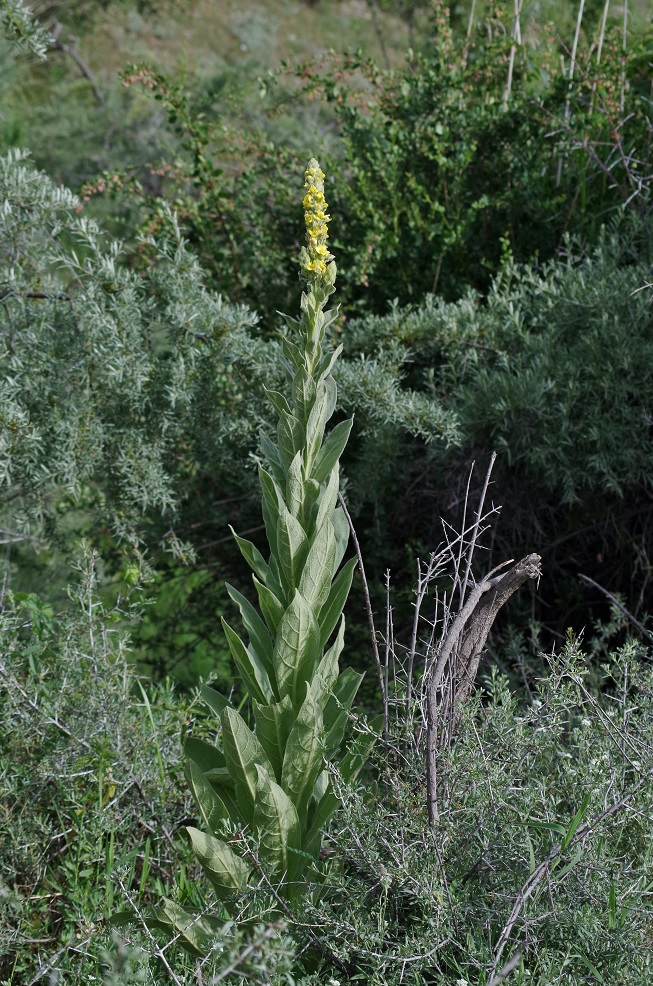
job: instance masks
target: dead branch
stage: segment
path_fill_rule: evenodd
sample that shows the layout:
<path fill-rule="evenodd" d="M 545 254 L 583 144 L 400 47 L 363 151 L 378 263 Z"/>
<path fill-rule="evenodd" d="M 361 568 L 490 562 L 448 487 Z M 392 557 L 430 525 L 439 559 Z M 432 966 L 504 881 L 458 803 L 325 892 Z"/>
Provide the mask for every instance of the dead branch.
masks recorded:
<path fill-rule="evenodd" d="M 457 710 L 461 703 L 468 699 L 474 686 L 481 655 L 499 610 L 526 581 L 539 578 L 541 574 L 541 557 L 534 553 L 528 555 L 502 575 L 495 574 L 510 564 L 512 560 L 503 563 L 495 568 L 481 581 L 475 585 L 432 655 L 432 665 L 428 675 L 426 694 L 427 716 L 427 792 L 429 819 L 432 825 L 437 819 L 437 751 L 451 742 L 457 718 Z"/>
<path fill-rule="evenodd" d="M 94 76 L 87 64 L 82 59 L 79 55 L 76 49 L 76 39 L 71 38 L 72 43 L 68 44 L 59 40 L 59 36 L 62 30 L 61 22 L 55 21 L 52 30 L 53 48 L 67 55 L 74 61 L 81 73 L 87 80 L 90 84 L 96 100 L 99 105 L 103 105 L 105 100 L 103 93 L 97 84 Z"/>

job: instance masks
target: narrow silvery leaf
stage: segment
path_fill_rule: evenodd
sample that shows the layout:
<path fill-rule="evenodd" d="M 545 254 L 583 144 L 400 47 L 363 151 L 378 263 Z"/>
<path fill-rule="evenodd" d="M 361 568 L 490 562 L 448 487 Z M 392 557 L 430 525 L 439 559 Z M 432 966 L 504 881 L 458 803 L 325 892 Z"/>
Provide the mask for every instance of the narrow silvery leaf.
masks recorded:
<path fill-rule="evenodd" d="M 328 399 L 326 393 L 322 392 L 317 397 L 310 414 L 306 427 L 306 448 L 305 459 L 307 472 L 319 482 L 323 480 L 315 473 L 314 464 L 319 453 L 322 443 L 327 422 Z"/>
<path fill-rule="evenodd" d="M 277 435 L 278 437 L 278 445 L 281 459 L 285 468 L 289 467 L 296 453 L 302 449 L 305 441 L 305 431 L 300 421 L 294 415 L 285 413 L 280 416 Z"/>
<path fill-rule="evenodd" d="M 290 413 L 290 408 L 286 399 L 282 394 L 276 391 L 269 389 L 263 385 L 263 389 L 270 402 L 273 406 L 279 415 L 283 413 Z"/>
<path fill-rule="evenodd" d="M 345 620 L 342 616 L 335 641 L 325 653 L 320 662 L 316 670 L 316 687 L 318 678 L 321 683 L 320 688 L 320 705 L 324 705 L 338 677 L 339 668 L 338 663 L 339 657 L 344 645 Z"/>
<path fill-rule="evenodd" d="M 299 591 L 318 614 L 328 597 L 331 584 L 336 552 L 336 543 L 334 530 L 331 521 L 327 518 L 322 525 L 315 532 L 304 564 L 299 583 Z"/>
<path fill-rule="evenodd" d="M 261 433 L 260 438 L 261 448 L 265 456 L 274 480 L 281 486 L 285 483 L 285 473 L 278 447 L 265 435 Z"/>
<path fill-rule="evenodd" d="M 239 591 L 229 584 L 225 583 L 226 587 L 231 599 L 236 603 L 240 610 L 243 623 L 249 635 L 252 647 L 260 659 L 272 685 L 273 683 L 273 662 L 272 658 L 273 648 L 272 638 L 266 626 L 254 607 Z"/>
<path fill-rule="evenodd" d="M 306 826 L 306 811 L 317 777 L 323 766 L 324 742 L 322 712 L 315 699 L 311 686 L 307 683 L 306 696 L 287 740 L 281 779 L 283 789 L 290 793 L 298 814 L 303 830 Z"/>
<path fill-rule="evenodd" d="M 332 517 L 332 521 L 336 538 L 336 554 L 334 566 L 334 575 L 340 566 L 348 545 L 350 532 L 349 524 L 342 508 L 338 507 L 333 513 Z"/>
<path fill-rule="evenodd" d="M 352 557 L 343 567 L 333 582 L 326 601 L 319 613 L 319 623 L 321 635 L 321 646 L 325 647 L 341 615 L 350 590 L 354 572 L 357 565 L 357 559 Z"/>
<path fill-rule="evenodd" d="M 230 524 L 230 529 L 235 540 L 243 556 L 251 568 L 263 583 L 274 589 L 272 583 L 275 581 L 272 575 L 270 568 L 257 548 L 250 542 L 238 536 Z"/>
<path fill-rule="evenodd" d="M 295 714 L 290 697 L 286 695 L 279 703 L 268 705 L 262 705 L 253 700 L 254 717 L 256 725 L 256 734 L 272 765 L 274 778 L 280 782 L 284 753 L 287 739 L 294 722 Z"/>
<path fill-rule="evenodd" d="M 304 504 L 303 458 L 301 450 L 295 456 L 287 472 L 286 485 L 286 501 L 290 513 L 301 521 Z"/>
<path fill-rule="evenodd" d="M 316 398 L 316 385 L 312 376 L 303 367 L 296 373 L 293 385 L 293 401 L 297 411 L 297 417 L 306 425 L 311 409 Z"/>
<path fill-rule="evenodd" d="M 223 821 L 230 817 L 224 804 L 215 793 L 211 785 L 200 768 L 192 759 L 187 758 L 185 765 L 185 776 L 201 815 L 203 821 L 210 832 L 215 832 Z M 237 823 L 238 818 L 232 820 Z"/>
<path fill-rule="evenodd" d="M 288 596 L 298 584 L 301 571 L 305 562 L 308 545 L 306 535 L 300 523 L 288 510 L 283 503 L 277 523 L 277 555 L 282 582 Z"/>
<path fill-rule="evenodd" d="M 255 652 L 246 648 L 241 639 L 222 617 L 221 619 L 222 624 L 233 659 L 250 693 L 261 702 L 270 702 L 275 701 L 275 695 L 269 678 L 263 663 Z"/>
<path fill-rule="evenodd" d="M 327 401 L 326 420 L 329 421 L 334 413 L 337 405 L 337 386 L 335 380 L 330 375 L 325 378 L 324 384 Z"/>
<path fill-rule="evenodd" d="M 327 481 L 322 485 L 318 500 L 318 508 L 315 523 L 315 529 L 320 528 L 327 517 L 330 517 L 335 507 L 339 490 L 339 464 L 336 464 L 332 470 Z"/>
<path fill-rule="evenodd" d="M 354 419 L 347 419 L 334 427 L 327 437 L 314 462 L 311 473 L 312 478 L 321 483 L 327 478 L 331 470 L 339 459 L 347 443 Z"/>
<path fill-rule="evenodd" d="M 276 594 L 256 578 L 254 575 L 253 580 L 258 595 L 260 607 L 271 634 L 276 635 L 285 607 Z"/>
<path fill-rule="evenodd" d="M 274 552 L 276 545 L 278 516 L 283 501 L 279 488 L 272 477 L 263 467 L 259 466 L 259 478 L 263 495 L 262 504 L 262 509 L 266 532 L 271 551 Z"/>
<path fill-rule="evenodd" d="M 296 708 L 303 697 L 303 685 L 311 676 L 321 653 L 319 628 L 315 619 L 312 608 L 303 597 L 300 592 L 296 591 L 292 601 L 286 610 L 280 624 L 274 651 L 275 672 L 280 696 L 289 695 Z"/>
<path fill-rule="evenodd" d="M 219 895 L 223 897 L 238 891 L 244 890 L 247 884 L 250 869 L 241 857 L 237 856 L 230 846 L 211 835 L 204 833 L 192 827 L 186 829 L 190 838 L 193 852 Z"/>
<path fill-rule="evenodd" d="M 260 742 L 239 714 L 231 708 L 226 708 L 221 716 L 222 730 L 222 739 L 227 766 L 234 782 L 238 802 L 246 819 L 251 823 L 253 816 L 257 777 L 256 767 L 261 764 L 270 772 L 272 772 L 271 764 Z"/>
<path fill-rule="evenodd" d="M 256 805 L 254 815 L 253 826 L 258 835 L 260 859 L 270 868 L 275 879 L 292 878 L 297 869 L 298 857 L 291 851 L 301 849 L 301 838 L 299 821 L 294 804 L 286 793 L 271 777 L 269 771 L 257 765 Z"/>

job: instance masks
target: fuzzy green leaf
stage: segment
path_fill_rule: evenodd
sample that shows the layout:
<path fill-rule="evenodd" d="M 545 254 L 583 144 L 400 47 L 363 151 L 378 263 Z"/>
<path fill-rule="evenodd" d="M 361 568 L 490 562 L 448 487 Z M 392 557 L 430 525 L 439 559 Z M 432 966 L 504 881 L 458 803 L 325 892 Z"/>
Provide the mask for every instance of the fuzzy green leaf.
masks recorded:
<path fill-rule="evenodd" d="M 305 425 L 307 421 L 316 398 L 316 384 L 314 379 L 303 366 L 296 374 L 293 383 L 293 401 L 297 412 L 297 416 Z"/>
<path fill-rule="evenodd" d="M 288 470 L 286 481 L 286 500 L 290 513 L 301 521 L 301 517 L 304 506 L 303 458 L 301 450 L 295 456 Z"/>
<path fill-rule="evenodd" d="M 214 713 L 215 715 L 219 717 L 223 709 L 229 704 L 227 699 L 214 689 L 204 684 L 200 684 L 199 689 L 202 700 Z"/>
<path fill-rule="evenodd" d="M 315 460 L 311 473 L 312 478 L 321 483 L 326 480 L 330 472 L 340 457 L 347 443 L 354 419 L 347 419 L 334 427 L 327 437 Z"/>
<path fill-rule="evenodd" d="M 274 592 L 253 576 L 253 581 L 257 591 L 260 606 L 266 622 L 271 634 L 276 635 L 280 622 L 284 612 L 284 607 L 282 603 Z"/>
<path fill-rule="evenodd" d="M 224 583 L 231 598 L 239 607 L 244 625 L 250 639 L 252 647 L 258 656 L 272 685 L 273 679 L 273 663 L 272 659 L 273 647 L 272 639 L 266 626 L 252 604 L 237 590 L 229 584 Z"/>
<path fill-rule="evenodd" d="M 341 804 L 330 783 L 315 808 L 310 820 L 310 825 L 303 839 L 303 850 L 311 856 L 317 857 L 322 843 L 322 831 L 334 813 Z"/>
<path fill-rule="evenodd" d="M 261 433 L 260 438 L 261 447 L 271 471 L 272 476 L 279 485 L 283 486 L 285 479 L 285 472 L 278 448 L 267 436 Z"/>
<path fill-rule="evenodd" d="M 241 639 L 223 618 L 220 618 L 232 656 L 240 674 L 250 694 L 261 702 L 271 702 L 275 700 L 275 696 L 265 666 L 257 654 L 253 650 L 247 649 Z"/>
<path fill-rule="evenodd" d="M 323 768 L 324 744 L 324 733 L 322 712 L 316 700 L 311 685 L 307 684 L 305 698 L 288 738 L 285 751 L 281 781 L 283 788 L 291 794 L 303 830 L 306 826 L 306 811 L 318 775 Z"/>
<path fill-rule="evenodd" d="M 262 582 L 274 590 L 274 584 L 275 580 L 268 565 L 259 551 L 252 543 L 238 536 L 230 524 L 230 529 L 243 556 L 251 568 Z"/>
<path fill-rule="evenodd" d="M 246 888 L 250 870 L 246 863 L 225 843 L 211 835 L 204 833 L 192 826 L 185 829 L 189 835 L 193 852 L 220 897 L 228 896 L 236 892 L 242 891 Z"/>
<path fill-rule="evenodd" d="M 319 622 L 321 637 L 321 646 L 325 647 L 342 613 L 350 590 L 354 572 L 357 565 L 357 559 L 352 557 L 343 567 L 336 577 L 332 584 L 327 598 L 319 613 Z"/>
<path fill-rule="evenodd" d="M 254 812 L 254 804 L 257 780 L 256 765 L 262 765 L 272 774 L 272 766 L 260 742 L 239 714 L 231 708 L 226 708 L 222 714 L 222 740 L 228 771 L 235 785 L 237 803 L 244 817 L 251 823 Z"/>
<path fill-rule="evenodd" d="M 305 442 L 305 429 L 299 420 L 293 414 L 281 413 L 279 420 L 277 434 L 278 445 L 281 459 L 285 468 L 289 467 L 295 455 L 298 451 L 302 450 Z"/>
<path fill-rule="evenodd" d="M 268 389 L 264 384 L 263 389 L 268 399 L 279 415 L 283 413 L 290 413 L 290 407 L 286 398 L 281 393 Z"/>
<path fill-rule="evenodd" d="M 210 832 L 215 832 L 222 821 L 230 816 L 224 803 L 215 792 L 212 786 L 201 769 L 192 759 L 188 758 L 185 764 L 185 776 L 204 823 Z M 233 821 L 239 821 L 237 816 Z"/>
<path fill-rule="evenodd" d="M 342 508 L 338 506 L 331 517 L 336 538 L 336 556 L 334 566 L 334 575 L 339 568 L 347 548 L 350 534 L 349 524 Z"/>
<path fill-rule="evenodd" d="M 321 485 L 318 500 L 318 505 L 315 520 L 315 529 L 319 529 L 327 518 L 330 518 L 336 506 L 339 489 L 339 463 L 336 463 L 327 480 Z"/>
<path fill-rule="evenodd" d="M 335 535 L 331 521 L 327 518 L 322 526 L 315 533 L 306 558 L 299 583 L 299 590 L 313 609 L 318 614 L 328 597 L 331 585 L 336 549 Z"/>
<path fill-rule="evenodd" d="M 277 538 L 277 526 L 279 514 L 283 503 L 280 490 L 272 477 L 263 467 L 259 466 L 259 479 L 263 495 L 262 502 L 262 510 L 266 533 L 271 551 L 274 552 Z"/>
<path fill-rule="evenodd" d="M 288 510 L 283 503 L 279 517 L 277 528 L 277 557 L 280 568 L 280 574 L 289 597 L 298 584 L 300 575 L 305 561 L 308 545 L 306 535 L 300 523 Z"/>
<path fill-rule="evenodd" d="M 297 589 L 292 601 L 286 610 L 280 623 L 274 650 L 274 664 L 277 683 L 280 696 L 290 695 L 294 707 L 297 707 L 303 696 L 303 684 L 310 678 L 320 657 L 320 633 L 312 608 Z"/>
<path fill-rule="evenodd" d="M 282 768 L 287 739 L 294 722 L 295 714 L 290 697 L 286 695 L 280 702 L 272 705 L 262 705 L 255 701 L 252 702 L 256 727 L 256 735 L 269 758 L 277 782 L 281 779 Z"/>
<path fill-rule="evenodd" d="M 276 880 L 286 877 L 292 879 L 297 870 L 300 857 L 292 853 L 293 849 L 298 850 L 301 846 L 300 827 L 296 809 L 286 792 L 272 779 L 268 770 L 257 764 L 256 806 L 254 814 L 253 825 L 259 840 L 259 851 L 262 862 L 271 869 L 269 876 Z"/>
<path fill-rule="evenodd" d="M 205 773 L 210 770 L 226 768 L 226 761 L 223 752 L 215 746 L 205 741 L 191 736 L 186 739 L 184 745 L 184 753 L 185 757 L 192 759 L 201 770 Z"/>

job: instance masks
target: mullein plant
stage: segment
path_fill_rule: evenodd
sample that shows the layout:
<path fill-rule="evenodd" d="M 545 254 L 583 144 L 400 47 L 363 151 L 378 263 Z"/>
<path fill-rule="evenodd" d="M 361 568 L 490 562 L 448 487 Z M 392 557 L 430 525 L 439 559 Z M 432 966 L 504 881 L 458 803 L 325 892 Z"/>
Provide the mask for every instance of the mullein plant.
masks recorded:
<path fill-rule="evenodd" d="M 281 339 L 289 383 L 288 395 L 265 391 L 278 416 L 277 441 L 261 436 L 266 465 L 259 466 L 263 516 L 270 553 L 267 561 L 253 544 L 233 534 L 252 572 L 259 609 L 231 585 L 226 588 L 241 614 L 245 634 L 239 634 L 223 619 L 224 632 L 251 706 L 244 717 L 213 688 L 201 686 L 201 697 L 219 719 L 219 746 L 192 737 L 185 744 L 186 775 L 204 826 L 187 828 L 194 854 L 228 911 L 250 884 L 269 884 L 279 902 L 292 903 L 318 875 L 323 828 L 340 803 L 331 783 L 330 763 L 345 780 L 351 779 L 363 763 L 362 747 L 341 751 L 350 709 L 363 675 L 349 669 L 339 672 L 345 625 L 343 610 L 351 586 L 356 559 L 341 565 L 349 539 L 348 521 L 339 503 L 339 460 L 351 431 L 352 420 L 340 422 L 325 436 L 326 426 L 336 407 L 337 389 L 332 372 L 342 348 L 325 343 L 325 332 L 338 315 L 338 309 L 324 310 L 335 288 L 336 266 L 327 246 L 329 217 L 324 196 L 324 175 L 313 158 L 305 173 L 304 213 L 308 243 L 300 251 L 300 273 L 304 284 L 299 321 L 285 316 L 289 332 Z M 172 925 L 188 948 L 198 948 L 216 926 L 206 917 L 195 918 L 168 900 L 150 923 L 169 929 Z"/>

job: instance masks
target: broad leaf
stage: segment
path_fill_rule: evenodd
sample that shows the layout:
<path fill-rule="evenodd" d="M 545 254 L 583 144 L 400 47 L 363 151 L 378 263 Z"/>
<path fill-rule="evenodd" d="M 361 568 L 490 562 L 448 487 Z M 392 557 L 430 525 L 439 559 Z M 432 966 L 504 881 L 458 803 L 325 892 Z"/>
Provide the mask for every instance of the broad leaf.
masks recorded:
<path fill-rule="evenodd" d="M 243 556 L 251 568 L 262 582 L 274 590 L 274 584 L 275 580 L 268 565 L 259 551 L 252 543 L 238 536 L 230 524 L 230 529 Z"/>
<path fill-rule="evenodd" d="M 261 702 L 270 702 L 276 699 L 264 664 L 255 652 L 246 648 L 241 639 L 222 617 L 221 619 L 222 624 L 232 656 L 240 674 L 250 694 Z"/>
<path fill-rule="evenodd" d="M 260 438 L 261 447 L 270 468 L 271 473 L 276 482 L 281 486 L 285 483 L 285 473 L 278 448 L 268 437 L 261 433 Z"/>
<path fill-rule="evenodd" d="M 314 465 L 319 453 L 328 419 L 327 415 L 329 403 L 327 393 L 323 390 L 318 395 L 311 411 L 306 427 L 306 462 L 307 470 L 311 472 L 312 477 L 321 482 L 320 478 L 315 474 Z"/>
<path fill-rule="evenodd" d="M 318 614 L 328 598 L 332 582 L 332 576 L 336 551 L 335 533 L 331 521 L 327 518 L 322 525 L 316 532 L 310 545 L 299 583 L 299 590 L 313 609 Z"/>
<path fill-rule="evenodd" d="M 305 440 L 305 431 L 301 422 L 294 415 L 283 412 L 280 416 L 277 433 L 279 451 L 283 465 L 287 469 L 290 465 L 296 453 L 303 448 Z"/>
<path fill-rule="evenodd" d="M 273 678 L 273 664 L 272 660 L 273 646 L 272 640 L 269 632 L 263 621 L 249 600 L 230 584 L 224 583 L 231 598 L 239 607 L 244 625 L 250 639 L 251 645 L 259 658 L 271 682 Z"/>
<path fill-rule="evenodd" d="M 253 818 L 257 777 L 256 766 L 262 764 L 271 774 L 272 770 L 270 762 L 260 742 L 239 714 L 231 708 L 226 708 L 222 714 L 222 740 L 228 771 L 235 785 L 237 803 L 247 821 L 251 822 Z"/>
<path fill-rule="evenodd" d="M 289 695 L 286 695 L 281 702 L 271 705 L 262 705 L 254 701 L 252 702 L 256 727 L 256 735 L 269 758 L 276 780 L 280 781 L 286 743 L 295 718 L 295 712 Z"/>
<path fill-rule="evenodd" d="M 176 937 L 181 946 L 193 956 L 202 957 L 206 955 L 212 943 L 224 926 L 220 919 L 207 914 L 188 911 L 175 902 L 167 898 L 163 898 L 163 906 L 149 909 L 145 912 L 144 919 L 148 929 L 156 929 L 165 932 L 167 942 Z M 133 911 L 129 911 L 130 922 L 133 922 Z M 119 924 L 111 917 L 110 924 Z"/>
<path fill-rule="evenodd" d="M 303 848 L 306 853 L 314 857 L 318 856 L 322 841 L 322 831 L 334 813 L 340 805 L 340 800 L 334 792 L 330 783 L 326 791 L 316 806 L 311 818 L 309 827 L 303 840 Z"/>
<path fill-rule="evenodd" d="M 337 635 L 332 645 L 325 653 L 320 662 L 316 671 L 316 680 L 319 679 L 320 683 L 320 690 L 319 697 L 320 705 L 323 706 L 335 683 L 338 678 L 339 668 L 338 663 L 344 644 L 345 618 L 342 617 Z"/>
<path fill-rule="evenodd" d="M 184 755 L 188 758 L 192 759 L 203 772 L 226 767 L 226 761 L 223 752 L 215 746 L 203 740 L 191 736 L 186 739 L 184 745 Z"/>
<path fill-rule="evenodd" d="M 301 521 L 302 519 L 301 515 L 304 504 L 303 458 L 301 450 L 295 456 L 288 470 L 286 481 L 286 501 L 290 513 Z"/>
<path fill-rule="evenodd" d="M 336 681 L 324 711 L 325 745 L 325 756 L 329 759 L 335 756 L 340 746 L 347 726 L 348 718 L 347 713 L 352 704 L 364 675 L 348 667 Z"/>
<path fill-rule="evenodd" d="M 225 897 L 246 889 L 250 868 L 241 857 L 236 854 L 226 843 L 193 827 L 186 828 L 194 854 L 220 897 Z"/>
<path fill-rule="evenodd" d="M 315 529 L 319 529 L 327 518 L 330 518 L 336 505 L 339 488 L 339 465 L 337 462 L 330 473 L 327 481 L 322 485 L 318 501 L 318 508 L 315 523 Z"/>
<path fill-rule="evenodd" d="M 343 567 L 334 580 L 327 599 L 319 613 L 319 622 L 322 648 L 326 645 L 340 618 L 350 590 L 354 572 L 357 565 L 357 559 L 352 557 Z"/>
<path fill-rule="evenodd" d="M 264 391 L 270 402 L 280 416 L 283 413 L 290 413 L 290 408 L 287 399 L 280 393 L 263 386 Z"/>
<path fill-rule="evenodd" d="M 331 517 L 336 538 L 336 556 L 334 566 L 334 575 L 339 568 L 347 548 L 350 533 L 349 524 L 342 508 L 338 506 Z"/>
<path fill-rule="evenodd" d="M 303 597 L 300 592 L 296 591 L 292 601 L 286 610 L 280 623 L 274 650 L 274 667 L 280 698 L 289 694 L 295 708 L 303 698 L 303 685 L 312 675 L 321 652 L 319 628 L 315 619 L 312 608 Z"/>
<path fill-rule="evenodd" d="M 263 495 L 262 502 L 262 510 L 266 533 L 271 551 L 275 550 L 277 535 L 277 525 L 279 513 L 282 507 L 282 497 L 279 488 L 272 477 L 263 467 L 259 466 L 259 479 Z"/>
<path fill-rule="evenodd" d="M 340 457 L 347 443 L 354 419 L 349 419 L 336 425 L 329 434 L 315 459 L 311 474 L 314 479 L 320 483 L 324 482 Z"/>
<path fill-rule="evenodd" d="M 275 881 L 285 878 L 292 880 L 299 867 L 299 857 L 291 851 L 301 849 L 300 827 L 296 809 L 288 795 L 271 777 L 265 768 L 257 766 L 256 804 L 253 825 L 258 837 L 258 850 L 263 864 L 269 869 L 268 876 Z"/>
<path fill-rule="evenodd" d="M 293 383 L 293 401 L 298 411 L 298 416 L 305 425 L 316 398 L 316 385 L 314 379 L 303 366 L 295 375 Z"/>
<path fill-rule="evenodd" d="M 306 696 L 288 738 L 286 745 L 281 781 L 284 790 L 290 793 L 301 823 L 302 829 L 306 828 L 306 811 L 318 775 L 323 768 L 324 744 L 324 734 L 322 713 L 309 683 L 306 688 Z"/>

